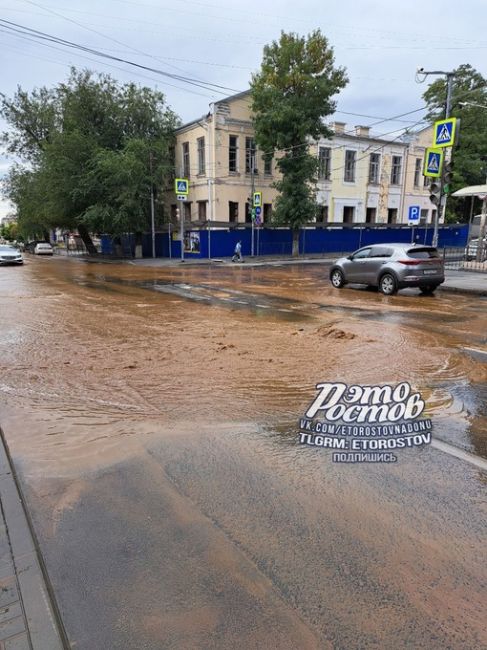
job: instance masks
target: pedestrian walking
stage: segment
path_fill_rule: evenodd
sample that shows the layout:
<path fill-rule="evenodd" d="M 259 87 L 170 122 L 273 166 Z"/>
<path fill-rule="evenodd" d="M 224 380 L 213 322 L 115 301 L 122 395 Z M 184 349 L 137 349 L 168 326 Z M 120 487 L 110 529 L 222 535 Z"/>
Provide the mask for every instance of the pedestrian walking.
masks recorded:
<path fill-rule="evenodd" d="M 239 240 L 236 245 L 234 250 L 234 254 L 232 258 L 233 263 L 234 262 L 242 262 L 243 260 L 241 250 L 242 246 L 241 245 L 241 240 Z"/>

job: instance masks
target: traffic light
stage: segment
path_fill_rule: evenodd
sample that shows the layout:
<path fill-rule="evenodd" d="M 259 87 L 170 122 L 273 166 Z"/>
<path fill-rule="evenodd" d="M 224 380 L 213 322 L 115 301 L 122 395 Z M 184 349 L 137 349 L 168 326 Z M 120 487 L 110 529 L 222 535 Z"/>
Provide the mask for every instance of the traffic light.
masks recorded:
<path fill-rule="evenodd" d="M 451 161 L 446 162 L 444 168 L 443 174 L 444 190 L 445 194 L 449 193 L 453 179 L 453 161 L 449 160 Z"/>
<path fill-rule="evenodd" d="M 252 212 L 253 202 L 252 196 L 248 196 L 250 197 L 247 197 L 247 211 L 249 218 L 252 216 Z"/>
<path fill-rule="evenodd" d="M 430 199 L 433 204 L 439 206 L 441 199 L 441 182 L 435 179 L 431 182 L 430 187 Z"/>

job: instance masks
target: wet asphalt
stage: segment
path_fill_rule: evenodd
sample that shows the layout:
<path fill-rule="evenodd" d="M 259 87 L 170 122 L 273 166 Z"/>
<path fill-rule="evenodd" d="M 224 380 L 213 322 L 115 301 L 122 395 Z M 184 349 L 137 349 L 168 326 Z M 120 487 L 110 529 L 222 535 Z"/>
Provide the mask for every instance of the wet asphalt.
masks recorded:
<path fill-rule="evenodd" d="M 390 298 L 362 288 L 331 289 L 323 265 L 154 269 L 28 257 L 24 268 L 0 267 L 0 420 L 21 480 L 49 574 L 72 647 L 83 650 L 228 648 L 439 649 L 486 648 L 485 492 L 487 473 L 487 299 L 456 294 L 425 297 L 410 289 Z M 424 395 L 438 444 L 400 452 L 397 464 L 333 464 L 330 451 L 297 445 L 298 422 L 316 393 L 315 385 L 322 381 L 368 384 L 408 381 Z"/>

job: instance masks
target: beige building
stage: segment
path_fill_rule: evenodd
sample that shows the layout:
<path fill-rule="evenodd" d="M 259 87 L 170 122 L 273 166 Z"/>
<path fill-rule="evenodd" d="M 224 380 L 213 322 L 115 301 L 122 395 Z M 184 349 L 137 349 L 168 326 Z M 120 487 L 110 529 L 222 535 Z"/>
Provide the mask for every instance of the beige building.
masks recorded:
<path fill-rule="evenodd" d="M 188 201 L 178 204 L 174 192 L 170 196 L 171 212 L 174 218 L 177 207 L 183 206 L 185 222 L 215 222 L 219 224 L 250 222 L 249 200 L 254 190 L 262 192 L 262 215 L 264 223 L 269 222 L 277 193 L 272 186 L 279 176 L 274 160 L 255 148 L 253 124 L 251 118 L 249 91 L 213 103 L 208 114 L 181 127 L 176 132 L 176 175 L 190 180 Z M 335 122 L 329 126 L 335 132 L 332 140 L 324 140 L 310 144 L 310 149 L 318 155 L 320 171 L 317 186 L 317 201 L 320 207 L 319 221 L 334 223 L 407 223 L 409 205 L 420 205 L 422 216 L 430 222 L 433 209 L 418 160 L 423 160 L 424 150 L 431 139 L 431 129 L 415 134 L 410 142 L 390 141 L 371 136 L 368 127 L 359 126 L 349 131 L 344 123 Z"/>
<path fill-rule="evenodd" d="M 429 199 L 429 190 L 422 173 L 425 146 L 430 146 L 432 135 L 432 127 L 411 135 L 408 142 L 383 139 L 371 136 L 369 127 L 359 126 L 347 131 L 345 123 L 335 122 L 329 125 L 334 132 L 333 140 L 321 140 L 313 146 L 320 163 L 317 190 L 317 200 L 323 220 L 332 223 L 376 223 L 393 224 L 408 223 L 409 206 L 419 207 L 423 223 L 431 222 L 435 210 Z"/>

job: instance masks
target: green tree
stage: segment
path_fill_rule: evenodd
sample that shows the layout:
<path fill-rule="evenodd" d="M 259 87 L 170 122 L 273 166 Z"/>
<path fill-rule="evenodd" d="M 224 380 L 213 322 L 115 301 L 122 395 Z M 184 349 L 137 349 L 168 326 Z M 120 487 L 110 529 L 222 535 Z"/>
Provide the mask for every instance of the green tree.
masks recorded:
<path fill-rule="evenodd" d="M 150 194 L 152 185 L 155 195 L 163 190 L 172 176 L 174 167 L 173 154 L 174 129 L 179 123 L 177 116 L 166 106 L 163 94 L 131 83 L 120 85 L 108 75 L 96 75 L 92 72 L 72 70 L 68 80 L 51 89 L 42 88 L 29 94 L 19 88 L 13 99 L 1 95 L 0 112 L 9 124 L 10 130 L 2 135 L 8 152 L 22 159 L 27 166 L 16 166 L 7 177 L 4 192 L 16 206 L 20 228 L 34 234 L 56 226 L 78 230 L 90 252 L 96 252 L 88 232 L 101 232 L 116 235 L 128 232 L 142 233 L 148 228 L 150 217 Z"/>
<path fill-rule="evenodd" d="M 273 214 L 277 223 L 289 225 L 293 231 L 293 255 L 298 255 L 299 229 L 303 224 L 312 220 L 316 214 L 315 185 L 318 166 L 317 158 L 309 153 L 309 140 L 333 135 L 323 122 L 324 117 L 334 112 L 336 105 L 332 97 L 348 83 L 344 68 L 335 67 L 333 51 L 320 31 L 316 30 L 307 37 L 282 32 L 279 41 L 265 47 L 260 71 L 252 77 L 251 87 L 252 105 L 257 145 L 267 154 L 278 153 L 276 165 L 282 174 L 282 179 L 274 184 L 279 193 Z"/>
<path fill-rule="evenodd" d="M 454 167 L 453 180 L 451 192 L 466 186 L 486 183 L 487 164 L 487 80 L 470 65 L 464 64 L 457 68 L 453 79 L 452 94 L 451 115 L 460 119 L 460 126 L 458 143 L 453 150 L 453 161 Z M 440 78 L 430 84 L 423 97 L 428 106 L 429 110 L 427 117 L 432 121 L 444 119 L 447 89 L 445 79 Z M 469 214 L 469 202 L 452 197 L 447 202 L 447 220 L 452 221 L 467 221 Z"/>
<path fill-rule="evenodd" d="M 10 223 L 5 223 L 0 224 L 0 238 L 3 238 L 8 241 L 14 241 L 19 238 L 18 225 L 14 221 Z"/>

